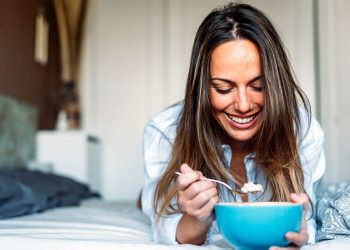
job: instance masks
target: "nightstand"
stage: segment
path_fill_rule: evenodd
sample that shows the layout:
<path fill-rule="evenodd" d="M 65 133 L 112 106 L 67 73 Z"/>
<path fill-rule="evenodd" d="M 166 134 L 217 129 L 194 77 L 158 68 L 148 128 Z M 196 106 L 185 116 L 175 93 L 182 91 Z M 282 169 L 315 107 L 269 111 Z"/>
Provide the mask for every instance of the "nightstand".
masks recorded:
<path fill-rule="evenodd" d="M 63 131 L 38 131 L 36 139 L 36 160 L 40 163 L 50 164 L 53 173 L 70 177 L 78 181 L 88 184 L 92 190 L 100 192 L 102 191 L 101 172 L 102 168 L 101 163 L 101 144 L 99 139 L 95 136 L 91 135 L 79 130 L 65 130 Z"/>

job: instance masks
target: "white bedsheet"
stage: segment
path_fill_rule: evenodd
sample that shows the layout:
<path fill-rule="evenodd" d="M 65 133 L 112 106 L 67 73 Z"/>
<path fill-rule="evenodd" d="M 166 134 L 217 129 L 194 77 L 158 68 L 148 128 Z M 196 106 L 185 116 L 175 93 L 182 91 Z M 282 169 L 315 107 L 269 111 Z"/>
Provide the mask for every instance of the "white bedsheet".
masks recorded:
<path fill-rule="evenodd" d="M 43 213 L 0 221 L 0 249 L 51 250 L 91 250 L 125 249 L 160 250 L 184 249 L 195 250 L 203 249 L 210 250 L 219 250 L 226 249 L 215 246 L 204 246 L 184 245 L 172 246 L 155 244 L 152 242 L 150 228 L 148 219 L 139 211 L 133 203 L 124 202 L 107 202 L 96 200 L 89 200 L 84 202 L 78 207 L 73 207 L 59 208 L 47 211 Z M 303 250 L 312 250 L 327 249 L 346 250 L 350 250 L 350 240 L 345 240 L 329 241 L 319 243 L 315 245 L 303 247 Z"/>
<path fill-rule="evenodd" d="M 84 202 L 78 207 L 68 207 L 49 210 L 43 213 L 4 220 L 0 221 L 0 249 L 17 249 L 36 250 L 40 249 L 51 250 L 60 249 L 78 250 L 82 249 L 86 250 L 125 249 L 201 249 L 201 247 L 191 245 L 171 246 L 153 244 L 151 237 L 150 227 L 148 219 L 138 210 L 134 204 L 126 202 L 105 202 L 97 200 L 89 200 Z M 209 246 L 205 249 L 223 249 L 215 246 Z"/>

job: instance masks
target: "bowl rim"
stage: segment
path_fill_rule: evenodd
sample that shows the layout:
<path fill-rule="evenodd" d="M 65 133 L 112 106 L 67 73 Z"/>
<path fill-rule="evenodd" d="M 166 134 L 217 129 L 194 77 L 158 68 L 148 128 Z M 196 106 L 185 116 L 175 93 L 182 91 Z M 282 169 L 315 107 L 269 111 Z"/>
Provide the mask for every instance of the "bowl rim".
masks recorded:
<path fill-rule="evenodd" d="M 217 206 L 221 206 L 240 207 L 266 207 L 270 206 L 277 207 L 275 206 L 281 207 L 281 206 L 285 207 L 294 206 L 302 206 L 302 204 L 301 203 L 285 202 L 280 202 L 266 201 L 264 202 L 219 202 L 214 205 Z"/>

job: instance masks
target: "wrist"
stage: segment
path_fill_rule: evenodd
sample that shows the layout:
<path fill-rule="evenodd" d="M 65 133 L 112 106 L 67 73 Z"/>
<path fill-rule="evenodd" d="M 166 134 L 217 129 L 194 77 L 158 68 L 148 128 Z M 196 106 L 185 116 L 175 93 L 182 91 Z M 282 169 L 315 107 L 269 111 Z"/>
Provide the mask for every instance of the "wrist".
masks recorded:
<path fill-rule="evenodd" d="M 214 216 L 211 216 L 205 219 L 201 220 L 193 216 L 189 215 L 185 213 L 180 220 L 176 230 L 176 239 L 178 243 L 183 244 L 192 244 L 199 245 L 203 244 L 206 240 L 207 234 L 211 225 L 214 220 Z"/>
<path fill-rule="evenodd" d="M 210 226 L 215 220 L 215 216 L 214 212 L 212 212 L 209 217 L 208 217 L 202 221 L 204 223 Z"/>

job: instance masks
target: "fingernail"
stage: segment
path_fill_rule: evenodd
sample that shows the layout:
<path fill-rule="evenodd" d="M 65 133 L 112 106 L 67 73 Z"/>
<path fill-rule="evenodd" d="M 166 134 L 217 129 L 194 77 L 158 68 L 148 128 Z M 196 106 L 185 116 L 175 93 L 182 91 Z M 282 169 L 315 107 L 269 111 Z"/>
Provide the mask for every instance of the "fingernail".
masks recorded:
<path fill-rule="evenodd" d="M 290 233 L 286 233 L 286 237 L 288 240 L 292 240 L 293 236 L 294 235 Z"/>

